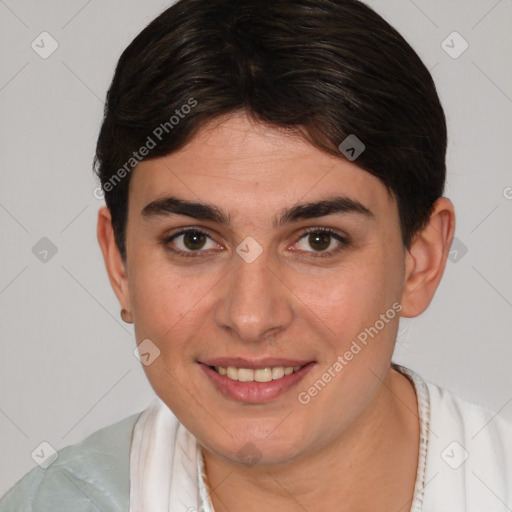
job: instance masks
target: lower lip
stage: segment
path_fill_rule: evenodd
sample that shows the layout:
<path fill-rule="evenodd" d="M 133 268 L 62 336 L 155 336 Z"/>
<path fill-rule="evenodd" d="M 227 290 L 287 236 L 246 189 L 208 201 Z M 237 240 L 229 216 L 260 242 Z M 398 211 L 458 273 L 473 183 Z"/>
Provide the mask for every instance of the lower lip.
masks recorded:
<path fill-rule="evenodd" d="M 314 362 L 310 362 L 295 372 L 291 374 L 278 379 L 267 382 L 244 382 L 236 381 L 220 374 L 203 363 L 199 363 L 201 368 L 212 382 L 218 391 L 230 398 L 241 402 L 257 404 L 265 403 L 278 397 L 284 394 L 299 383 L 315 364 Z"/>

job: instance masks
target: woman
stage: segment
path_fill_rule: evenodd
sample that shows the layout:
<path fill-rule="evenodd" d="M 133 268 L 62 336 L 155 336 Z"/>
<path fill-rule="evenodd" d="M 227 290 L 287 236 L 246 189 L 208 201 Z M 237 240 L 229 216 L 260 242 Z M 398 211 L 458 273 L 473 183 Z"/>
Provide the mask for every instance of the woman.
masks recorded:
<path fill-rule="evenodd" d="M 293 0 L 289 1 L 181 0 L 159 16 L 135 38 L 120 58 L 108 95 L 95 161 L 107 205 L 98 214 L 98 239 L 123 320 L 134 325 L 140 360 L 158 399 L 143 412 L 97 432 L 80 444 L 63 449 L 47 469 L 37 468 L 24 477 L 1 502 L 2 510 L 223 511 L 279 510 L 502 511 L 512 508 L 512 432 L 510 423 L 482 408 L 466 402 L 391 361 L 400 317 L 417 317 L 428 307 L 440 282 L 455 229 L 453 204 L 444 196 L 446 139 L 445 118 L 431 75 L 405 40 L 375 12 L 357 0 Z"/>

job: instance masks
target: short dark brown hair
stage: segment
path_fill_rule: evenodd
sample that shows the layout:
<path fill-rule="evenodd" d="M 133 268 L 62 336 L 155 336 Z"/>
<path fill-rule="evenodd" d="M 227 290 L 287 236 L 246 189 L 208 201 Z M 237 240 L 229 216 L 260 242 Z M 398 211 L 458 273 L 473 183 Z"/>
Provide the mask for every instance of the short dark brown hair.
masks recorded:
<path fill-rule="evenodd" d="M 338 146 L 351 134 L 364 142 L 365 150 L 357 159 L 357 165 L 380 179 L 397 201 L 403 244 L 408 249 L 415 235 L 428 222 L 435 200 L 443 194 L 446 172 L 445 159 L 447 139 L 445 116 L 431 75 L 416 53 L 398 32 L 368 6 L 355 0 L 179 0 L 150 23 L 122 53 L 107 95 L 103 122 L 98 139 L 94 163 L 112 218 L 116 242 L 122 256 L 126 260 L 125 242 L 130 172 L 139 161 L 167 155 L 183 147 L 206 122 L 223 115 L 243 111 L 258 121 L 302 133 L 310 143 L 332 154 L 345 158 Z"/>

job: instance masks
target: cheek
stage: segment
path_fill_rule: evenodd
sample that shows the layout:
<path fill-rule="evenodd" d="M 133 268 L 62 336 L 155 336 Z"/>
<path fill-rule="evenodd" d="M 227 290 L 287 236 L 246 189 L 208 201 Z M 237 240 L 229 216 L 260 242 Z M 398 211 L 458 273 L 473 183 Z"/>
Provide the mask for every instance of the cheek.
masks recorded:
<path fill-rule="evenodd" d="M 374 324 L 400 297 L 401 283 L 400 264 L 380 246 L 358 255 L 324 276 L 313 280 L 302 275 L 296 278 L 291 287 L 304 305 L 303 313 L 313 319 L 322 335 L 333 341 L 338 349 L 367 327 Z"/>
<path fill-rule="evenodd" d="M 188 395 L 179 391 L 190 388 L 189 376 L 195 365 L 192 339 L 197 331 L 200 317 L 205 315 L 197 301 L 204 295 L 199 280 L 187 279 L 170 270 L 170 265 L 141 265 L 133 275 L 135 277 L 130 285 L 133 291 L 134 328 L 137 344 L 149 339 L 154 345 L 149 345 L 157 356 L 150 364 L 142 366 L 149 382 L 155 391 L 173 410 L 182 411 Z"/>
<path fill-rule="evenodd" d="M 194 293 L 184 280 L 170 271 L 170 266 L 144 258 L 144 254 L 137 255 L 136 263 L 131 270 L 129 282 L 134 319 L 134 325 L 138 344 L 143 339 L 149 338 L 155 342 L 162 351 L 168 345 L 162 342 L 169 337 L 173 336 L 175 331 L 180 325 L 180 320 L 184 318 L 193 305 L 191 303 Z"/>
<path fill-rule="evenodd" d="M 141 340 L 148 338 L 158 346 L 167 365 L 171 368 L 191 359 L 194 344 L 189 342 L 198 334 L 202 323 L 208 320 L 208 309 L 211 305 L 211 300 L 219 283 L 219 275 L 213 272 L 207 274 L 182 266 L 173 265 L 162 258 L 157 261 L 144 260 L 141 257 L 130 278 L 130 285 L 136 337 L 139 344 Z"/>
<path fill-rule="evenodd" d="M 155 328 L 159 327 L 159 322 L 171 323 L 173 319 L 179 319 L 180 315 L 187 305 L 187 289 L 184 285 L 183 279 L 179 277 L 178 271 L 172 271 L 172 266 L 166 261 L 161 250 L 149 247 L 139 246 L 138 250 L 134 251 L 132 263 L 129 269 L 129 284 L 131 292 L 132 304 L 136 316 L 141 326 L 150 322 Z"/>
<path fill-rule="evenodd" d="M 338 268 L 336 274 L 325 280 L 325 291 L 320 287 L 312 288 L 304 285 L 301 292 L 309 298 L 305 301 L 313 312 L 316 324 L 328 327 L 329 336 L 323 339 L 327 341 L 319 355 L 321 365 L 310 375 L 299 391 L 303 393 L 298 397 L 301 404 L 311 402 L 307 405 L 320 419 L 318 428 L 327 429 L 334 435 L 341 424 L 349 424 L 366 405 L 376 392 L 380 381 L 385 375 L 394 347 L 399 322 L 401 269 L 400 261 L 392 251 L 379 244 L 358 255 L 357 259 Z M 330 421 L 321 427 L 323 411 L 329 411 Z"/>

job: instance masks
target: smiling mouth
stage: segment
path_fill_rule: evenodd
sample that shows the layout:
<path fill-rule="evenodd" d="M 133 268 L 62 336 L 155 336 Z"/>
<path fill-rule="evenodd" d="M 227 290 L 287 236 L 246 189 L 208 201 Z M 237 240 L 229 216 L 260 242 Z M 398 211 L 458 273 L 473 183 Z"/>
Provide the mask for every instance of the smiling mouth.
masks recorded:
<path fill-rule="evenodd" d="M 211 369 L 228 378 L 235 381 L 246 382 L 269 382 L 274 380 L 278 380 L 299 370 L 304 366 L 287 367 L 281 366 L 257 368 L 258 369 L 230 367 L 214 366 L 210 366 Z"/>

